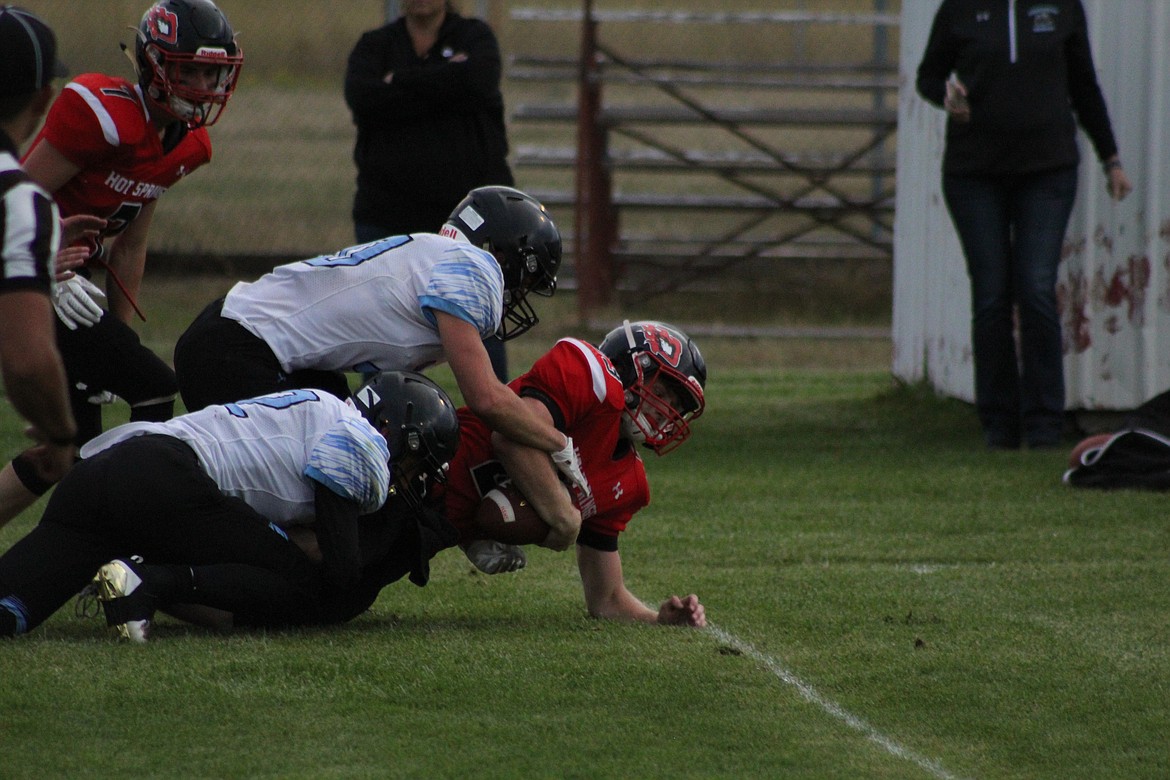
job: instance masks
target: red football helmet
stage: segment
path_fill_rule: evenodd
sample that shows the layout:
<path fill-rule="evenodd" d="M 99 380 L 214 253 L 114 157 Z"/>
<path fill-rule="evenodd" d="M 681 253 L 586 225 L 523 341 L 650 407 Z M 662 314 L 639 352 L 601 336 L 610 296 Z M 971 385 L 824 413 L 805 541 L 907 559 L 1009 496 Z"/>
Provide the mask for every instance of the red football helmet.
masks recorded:
<path fill-rule="evenodd" d="M 148 97 L 170 115 L 194 128 L 212 125 L 217 121 L 236 86 L 244 56 L 228 20 L 211 0 L 159 0 L 146 11 L 137 31 L 136 56 L 140 84 Z"/>
<path fill-rule="evenodd" d="M 682 330 L 664 323 L 651 321 L 626 322 L 604 338 L 598 349 L 612 361 L 625 390 L 626 413 L 623 421 L 625 435 L 661 455 L 680 446 L 690 435 L 689 422 L 701 415 L 705 407 L 704 390 L 707 374 L 706 364 L 696 344 Z"/>

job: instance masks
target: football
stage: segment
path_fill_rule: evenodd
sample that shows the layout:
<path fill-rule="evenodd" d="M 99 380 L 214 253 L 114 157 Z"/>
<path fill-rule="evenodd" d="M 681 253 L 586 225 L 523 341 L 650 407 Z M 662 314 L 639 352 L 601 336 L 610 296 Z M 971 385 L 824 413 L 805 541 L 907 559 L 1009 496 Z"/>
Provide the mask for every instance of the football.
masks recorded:
<path fill-rule="evenodd" d="M 1099 448 L 1111 439 L 1114 433 L 1102 433 L 1089 436 L 1077 444 L 1070 453 L 1069 460 L 1069 464 L 1071 468 L 1077 468 L 1082 465 L 1081 460 L 1085 453 L 1093 449 Z"/>
<path fill-rule="evenodd" d="M 508 484 L 489 491 L 484 497 L 476 511 L 475 518 L 476 527 L 484 537 L 508 544 L 524 545 L 540 543 L 547 537 L 550 528 L 539 516 L 535 510 L 515 488 Z"/>

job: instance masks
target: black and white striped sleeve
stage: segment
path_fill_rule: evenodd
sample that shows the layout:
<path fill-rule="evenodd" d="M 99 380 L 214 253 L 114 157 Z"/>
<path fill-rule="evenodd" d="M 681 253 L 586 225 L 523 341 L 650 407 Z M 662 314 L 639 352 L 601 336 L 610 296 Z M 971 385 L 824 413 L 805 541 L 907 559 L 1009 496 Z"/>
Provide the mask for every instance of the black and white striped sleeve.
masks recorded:
<path fill-rule="evenodd" d="M 42 290 L 47 294 L 51 290 L 55 257 L 60 241 L 60 225 L 57 207 L 51 196 L 28 177 L 10 154 L 0 154 L 0 249 L 2 256 L 0 267 L 0 292 L 16 290 Z"/>

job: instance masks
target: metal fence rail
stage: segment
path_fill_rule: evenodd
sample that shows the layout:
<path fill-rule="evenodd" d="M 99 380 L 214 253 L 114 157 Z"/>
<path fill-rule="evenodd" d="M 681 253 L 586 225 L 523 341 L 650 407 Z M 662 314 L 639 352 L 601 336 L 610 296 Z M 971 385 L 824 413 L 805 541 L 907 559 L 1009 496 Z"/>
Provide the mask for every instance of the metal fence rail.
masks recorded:
<path fill-rule="evenodd" d="M 576 100 L 530 100 L 511 107 L 514 126 L 555 128 L 576 138 L 518 145 L 513 161 L 519 167 L 572 171 L 572 180 L 531 190 L 547 204 L 574 208 L 577 283 L 583 319 L 620 289 L 633 289 L 643 296 L 710 285 L 722 274 L 768 267 L 762 260 L 797 257 L 888 258 L 892 257 L 893 149 L 896 118 L 897 66 L 884 43 L 885 30 L 898 24 L 896 13 L 850 14 L 785 11 L 750 13 L 674 11 L 594 11 L 589 0 L 582 11 L 513 9 L 513 22 L 578 23 L 582 46 L 578 57 L 519 55 L 510 61 L 509 77 L 530 82 L 575 83 Z M 850 26 L 874 53 L 864 61 L 818 62 L 791 56 L 772 62 L 632 57 L 602 38 L 602 24 L 654 24 L 656 36 L 668 36 L 670 24 L 775 25 L 800 28 L 804 36 L 817 25 Z M 659 225 L 658 233 L 643 228 L 647 221 Z"/>

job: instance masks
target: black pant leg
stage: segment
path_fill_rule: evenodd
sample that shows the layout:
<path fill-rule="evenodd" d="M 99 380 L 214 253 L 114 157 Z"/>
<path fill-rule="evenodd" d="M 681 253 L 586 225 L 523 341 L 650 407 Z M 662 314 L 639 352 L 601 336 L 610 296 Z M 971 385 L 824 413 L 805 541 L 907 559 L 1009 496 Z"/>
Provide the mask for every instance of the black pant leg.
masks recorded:
<path fill-rule="evenodd" d="M 265 342 L 234 320 L 221 316 L 223 298 L 209 304 L 178 339 L 174 353 L 174 363 L 180 395 L 188 411 L 195 411 L 210 405 L 228 403 L 286 389 L 286 378 L 275 355 Z"/>
<path fill-rule="evenodd" d="M 111 559 L 140 555 L 149 563 L 198 565 L 227 563 L 255 566 L 283 579 L 308 614 L 315 614 L 319 589 L 317 568 L 304 553 L 242 500 L 225 495 L 199 465 L 193 449 L 170 436 L 149 435 L 132 438 L 77 464 L 55 490 L 38 527 L 0 559 L 0 609 L 24 609 L 20 619 L 26 630 L 39 624 L 83 587 L 99 566 Z M 244 603 L 259 596 L 246 590 L 238 595 Z"/>
<path fill-rule="evenodd" d="M 80 327 L 71 331 L 56 317 L 57 342 L 66 370 L 72 406 L 79 425 L 78 445 L 82 444 L 101 432 L 100 407 L 88 403 L 87 398 L 100 391 L 110 391 L 132 406 L 156 400 L 170 404 L 177 393 L 175 374 L 161 358 L 144 345 L 132 327 L 106 312 L 93 327 Z M 84 390 L 76 389 L 79 383 L 85 386 Z"/>

